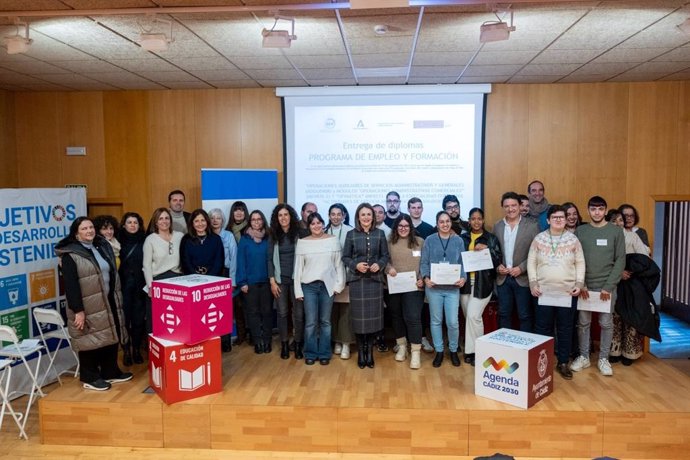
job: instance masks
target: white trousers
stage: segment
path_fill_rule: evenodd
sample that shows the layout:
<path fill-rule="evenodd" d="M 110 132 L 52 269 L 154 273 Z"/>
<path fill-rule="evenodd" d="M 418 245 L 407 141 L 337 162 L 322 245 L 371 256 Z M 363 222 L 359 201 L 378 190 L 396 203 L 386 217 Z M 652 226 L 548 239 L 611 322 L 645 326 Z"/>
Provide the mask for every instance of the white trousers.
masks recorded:
<path fill-rule="evenodd" d="M 466 325 L 465 332 L 465 343 L 464 354 L 470 354 L 475 353 L 475 340 L 484 334 L 483 313 L 491 298 L 491 295 L 482 299 L 475 298 L 473 295 L 474 291 L 474 283 L 471 287 L 471 294 L 461 294 L 461 306 L 465 320 Z"/>

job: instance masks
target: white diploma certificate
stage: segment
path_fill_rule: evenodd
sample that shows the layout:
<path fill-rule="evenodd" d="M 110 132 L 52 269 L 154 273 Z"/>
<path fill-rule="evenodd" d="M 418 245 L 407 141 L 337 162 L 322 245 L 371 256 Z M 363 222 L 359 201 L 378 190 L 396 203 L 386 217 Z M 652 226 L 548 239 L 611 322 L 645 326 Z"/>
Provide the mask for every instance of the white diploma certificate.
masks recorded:
<path fill-rule="evenodd" d="M 435 263 L 431 263 L 431 269 L 430 278 L 432 282 L 438 285 L 454 285 L 460 278 L 462 266 L 461 264 Z"/>
<path fill-rule="evenodd" d="M 581 298 L 578 299 L 578 310 L 591 311 L 596 312 L 607 313 L 611 313 L 611 300 L 604 301 L 600 300 L 600 292 L 594 291 L 589 291 L 589 297 L 586 301 Z"/>
<path fill-rule="evenodd" d="M 473 272 L 490 269 L 494 268 L 489 249 L 487 248 L 480 251 L 466 251 L 461 253 L 462 259 L 466 272 Z"/>
<path fill-rule="evenodd" d="M 538 304 L 541 305 L 559 307 L 565 307 L 570 308 L 572 305 L 572 296 L 568 292 L 555 290 L 543 290 L 542 295 L 538 297 Z"/>
<path fill-rule="evenodd" d="M 388 290 L 390 294 L 395 294 L 400 293 L 418 291 L 416 274 L 413 270 L 408 272 L 398 272 L 395 277 L 388 275 L 387 278 Z"/>

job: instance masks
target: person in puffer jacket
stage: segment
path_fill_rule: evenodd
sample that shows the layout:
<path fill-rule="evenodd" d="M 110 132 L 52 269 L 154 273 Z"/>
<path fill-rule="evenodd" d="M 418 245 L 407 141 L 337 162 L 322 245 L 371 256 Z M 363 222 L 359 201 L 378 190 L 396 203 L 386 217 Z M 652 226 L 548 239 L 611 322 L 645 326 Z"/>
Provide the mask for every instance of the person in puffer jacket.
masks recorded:
<path fill-rule="evenodd" d="M 132 374 L 121 370 L 117 364 L 118 345 L 129 342 L 124 326 L 121 288 L 114 255 L 112 248 L 105 238 L 97 234 L 92 221 L 87 217 L 82 216 L 77 218 L 71 225 L 69 235 L 58 243 L 55 248 L 56 253 L 60 258 L 61 271 L 64 282 L 67 305 L 68 329 L 73 347 L 78 353 L 80 364 L 80 379 L 86 389 L 101 391 L 110 390 L 111 384 L 132 380 Z"/>

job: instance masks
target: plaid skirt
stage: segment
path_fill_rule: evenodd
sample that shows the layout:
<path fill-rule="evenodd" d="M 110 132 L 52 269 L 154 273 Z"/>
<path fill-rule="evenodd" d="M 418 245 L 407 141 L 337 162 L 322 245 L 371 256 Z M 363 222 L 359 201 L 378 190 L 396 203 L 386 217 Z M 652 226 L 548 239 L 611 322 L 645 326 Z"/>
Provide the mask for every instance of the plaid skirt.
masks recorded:
<path fill-rule="evenodd" d="M 366 334 L 375 333 L 381 331 L 384 327 L 383 304 L 383 285 L 378 281 L 372 280 L 368 278 L 362 278 L 349 283 L 350 309 L 351 314 L 352 332 L 355 334 Z"/>

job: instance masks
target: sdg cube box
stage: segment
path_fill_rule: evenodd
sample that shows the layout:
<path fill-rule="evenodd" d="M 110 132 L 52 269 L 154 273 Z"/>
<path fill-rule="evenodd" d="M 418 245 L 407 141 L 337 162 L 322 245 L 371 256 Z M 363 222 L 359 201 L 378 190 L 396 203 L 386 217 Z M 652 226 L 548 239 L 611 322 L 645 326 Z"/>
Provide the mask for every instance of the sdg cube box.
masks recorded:
<path fill-rule="evenodd" d="M 167 404 L 188 400 L 222 391 L 222 368 L 220 338 L 216 338 L 193 345 L 188 345 L 163 339 L 149 335 L 149 368 L 150 386 L 162 399 Z"/>
<path fill-rule="evenodd" d="M 216 337 L 228 334 L 232 331 L 232 284 L 230 279 L 203 275 L 189 275 L 152 282 L 152 313 L 153 335 L 157 337 L 187 344 L 195 344 Z"/>
<path fill-rule="evenodd" d="M 553 372 L 556 362 L 554 354 L 554 339 L 550 337 L 502 328 L 477 339 L 476 343 L 475 394 L 523 408 L 528 408 L 549 395 L 553 390 Z"/>

